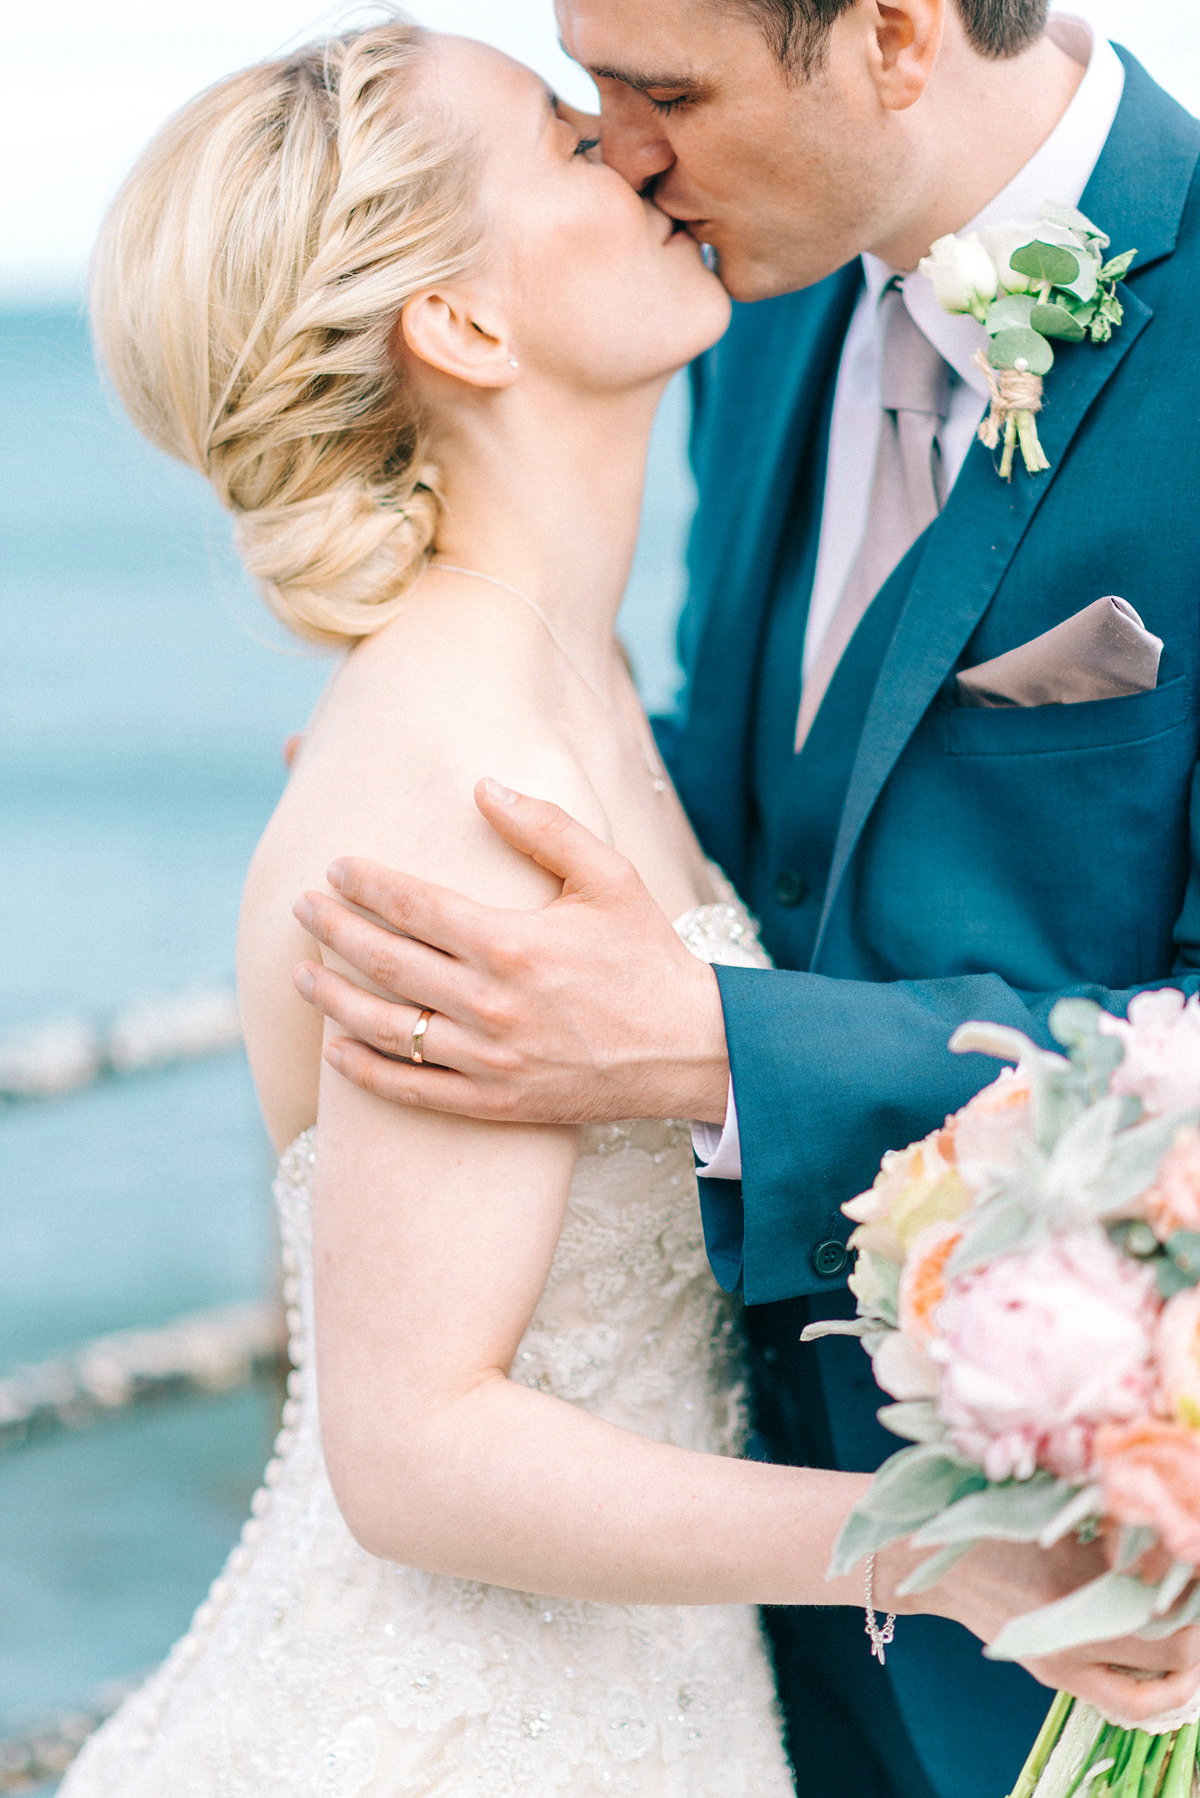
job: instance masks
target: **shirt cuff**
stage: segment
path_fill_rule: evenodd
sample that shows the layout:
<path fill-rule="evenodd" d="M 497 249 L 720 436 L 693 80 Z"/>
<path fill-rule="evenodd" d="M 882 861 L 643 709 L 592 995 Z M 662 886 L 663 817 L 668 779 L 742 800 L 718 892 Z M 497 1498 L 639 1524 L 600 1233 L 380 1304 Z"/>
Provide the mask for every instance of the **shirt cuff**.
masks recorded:
<path fill-rule="evenodd" d="M 729 1084 L 726 1114 L 723 1127 L 719 1130 L 715 1125 L 705 1122 L 693 1122 L 692 1127 L 693 1148 L 698 1162 L 697 1172 L 700 1177 L 739 1181 L 742 1177 L 742 1163 L 737 1108 L 731 1079 Z"/>

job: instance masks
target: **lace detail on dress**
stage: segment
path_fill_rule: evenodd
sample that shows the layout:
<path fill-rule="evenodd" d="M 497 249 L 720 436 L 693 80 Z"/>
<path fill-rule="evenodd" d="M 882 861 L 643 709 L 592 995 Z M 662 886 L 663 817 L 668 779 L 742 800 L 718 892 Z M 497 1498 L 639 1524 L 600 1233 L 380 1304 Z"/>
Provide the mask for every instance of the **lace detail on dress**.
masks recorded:
<path fill-rule="evenodd" d="M 280 1435 L 237 1549 L 166 1664 L 87 1747 L 61 1792 L 65 1798 L 377 1798 L 793 1798 L 757 1615 L 747 1607 L 623 1607 L 550 1599 L 430 1574 L 373 1559 L 350 1537 L 330 1489 L 321 1454 L 315 1387 L 306 1377 L 311 1341 L 311 1197 L 317 1134 L 308 1131 L 283 1155 L 274 1189 L 281 1223 L 292 1364 Z M 544 1292 L 515 1358 L 511 1376 L 654 1439 L 724 1454 L 739 1452 L 746 1424 L 736 1310 L 714 1283 L 705 1258 L 687 1128 L 653 1120 L 586 1130 L 562 1232 Z M 767 966 L 746 912 L 725 896 L 679 920 L 682 939 L 708 960 Z"/>

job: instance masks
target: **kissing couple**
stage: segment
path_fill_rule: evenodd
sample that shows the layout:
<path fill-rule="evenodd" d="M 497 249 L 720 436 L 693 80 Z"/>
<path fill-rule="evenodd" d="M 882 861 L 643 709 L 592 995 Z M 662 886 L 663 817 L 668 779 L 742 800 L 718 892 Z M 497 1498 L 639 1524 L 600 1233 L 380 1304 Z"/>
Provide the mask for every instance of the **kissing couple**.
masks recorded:
<path fill-rule="evenodd" d="M 301 636 L 345 651 L 248 874 L 239 972 L 249 1058 L 275 1145 L 294 1372 L 278 1445 L 238 1547 L 170 1659 L 83 1751 L 63 1798 L 785 1798 L 1004 1798 L 1056 1687 L 1136 1720 L 1182 1705 L 1200 1682 L 1200 1632 L 1118 1640 L 1018 1666 L 982 1656 L 1007 1621 L 1095 1577 L 1103 1545 L 983 1543 L 926 1593 L 900 1592 L 920 1552 L 896 1542 L 862 1575 L 825 1578 L 837 1532 L 890 1447 L 866 1356 L 840 1337 L 801 1348 L 806 1323 L 849 1316 L 842 1204 L 870 1181 L 883 1151 L 922 1135 L 992 1078 L 990 1062 L 947 1052 L 956 1025 L 985 1016 L 1038 1037 L 1057 997 L 1085 992 L 1119 1012 L 1141 985 L 1200 986 L 1200 897 L 1190 805 L 1200 727 L 1200 360 L 1182 354 L 1200 262 L 1199 127 L 1128 56 L 1038 0 L 558 0 L 562 42 L 598 84 L 602 118 L 583 117 L 500 53 L 393 20 L 231 76 L 183 109 L 154 139 L 111 209 L 95 259 L 92 316 L 106 370 L 139 428 L 212 481 L 268 603 Z M 679 713 L 650 729 L 615 641 L 655 407 L 673 372 L 691 364 L 698 505 L 680 644 L 687 680 Z M 1107 339 L 1062 326 L 1043 398 L 1025 355 L 997 376 L 986 355 L 998 228 L 1046 217 L 1139 252 Z M 1043 462 L 1006 471 L 978 430 L 989 407 L 1026 442 L 1035 412 Z M 900 1614 L 885 1661 L 870 1654 L 862 1607 Z M 954 311 L 938 270 L 972 268 Z M 1048 276 L 1025 314 L 1054 313 Z"/>

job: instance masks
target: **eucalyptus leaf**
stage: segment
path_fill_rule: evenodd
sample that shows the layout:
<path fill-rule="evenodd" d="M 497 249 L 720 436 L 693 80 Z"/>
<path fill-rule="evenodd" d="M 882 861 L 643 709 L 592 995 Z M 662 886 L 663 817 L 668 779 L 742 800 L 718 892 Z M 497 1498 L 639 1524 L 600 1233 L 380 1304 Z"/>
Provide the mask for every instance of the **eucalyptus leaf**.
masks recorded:
<path fill-rule="evenodd" d="M 1025 363 L 1025 371 L 1040 376 L 1047 374 L 1054 365 L 1054 352 L 1049 342 L 1032 328 L 1005 328 L 993 338 L 989 358 L 991 365 L 999 370 L 1015 370 L 1018 363 Z"/>
<path fill-rule="evenodd" d="M 939 1415 L 935 1401 L 926 1399 L 894 1403 L 883 1407 L 877 1413 L 878 1420 L 893 1434 L 915 1443 L 936 1443 L 945 1439 L 946 1428 Z"/>
<path fill-rule="evenodd" d="M 1102 1642 L 1140 1630 L 1153 1619 L 1156 1589 L 1128 1575 L 1110 1571 L 1059 1600 L 1009 1622 L 985 1652 L 987 1658 L 997 1660 L 1020 1660 L 1049 1655 L 1094 1642 Z"/>
<path fill-rule="evenodd" d="M 1169 1236 L 1165 1246 L 1168 1254 L 1181 1275 L 1192 1285 L 1200 1283 L 1200 1233 L 1180 1230 Z"/>
<path fill-rule="evenodd" d="M 1068 229 L 1085 241 L 1090 240 L 1102 248 L 1109 246 L 1110 238 L 1076 207 L 1060 202 L 1047 200 L 1040 209 L 1042 218 L 1055 225 Z"/>
<path fill-rule="evenodd" d="M 1028 327 L 1036 301 L 1033 295 L 1009 295 L 1003 294 L 988 307 L 984 321 L 985 329 L 993 336 L 1002 329 Z"/>
<path fill-rule="evenodd" d="M 969 1541 L 946 1547 L 923 1561 L 898 1587 L 898 1594 L 904 1596 L 924 1592 L 937 1585 L 975 1544 Z"/>
<path fill-rule="evenodd" d="M 1181 1292 L 1190 1289 L 1195 1283 L 1170 1260 L 1165 1258 L 1156 1264 L 1155 1275 L 1158 1291 L 1164 1301 L 1169 1300 Z"/>
<path fill-rule="evenodd" d="M 1139 1219 L 1119 1221 L 1109 1226 L 1108 1233 L 1115 1246 L 1124 1254 L 1134 1259 L 1146 1260 L 1156 1257 L 1160 1251 L 1160 1245 L 1153 1231 L 1147 1223 Z"/>
<path fill-rule="evenodd" d="M 1100 261 L 1098 257 L 1088 254 L 1082 259 L 1079 274 L 1071 283 L 1061 284 L 1064 290 L 1084 302 L 1090 301 L 1098 292 Z"/>
<path fill-rule="evenodd" d="M 1033 281 L 1068 287 L 1079 278 L 1083 256 L 1082 250 L 1076 255 L 1064 247 L 1038 239 L 1014 252 L 1009 259 L 1013 269 Z"/>
<path fill-rule="evenodd" d="M 1123 279 L 1138 254 L 1136 249 L 1125 252 L 1103 264 L 1099 272 L 1101 280 L 1117 282 Z"/>
<path fill-rule="evenodd" d="M 1010 1481 L 966 1496 L 921 1528 L 912 1538 L 916 1547 L 966 1543 L 983 1538 L 1023 1542 L 1036 1541 L 1054 1520 L 1071 1494 L 1069 1488 L 1051 1475 L 1042 1473 L 1022 1482 Z"/>

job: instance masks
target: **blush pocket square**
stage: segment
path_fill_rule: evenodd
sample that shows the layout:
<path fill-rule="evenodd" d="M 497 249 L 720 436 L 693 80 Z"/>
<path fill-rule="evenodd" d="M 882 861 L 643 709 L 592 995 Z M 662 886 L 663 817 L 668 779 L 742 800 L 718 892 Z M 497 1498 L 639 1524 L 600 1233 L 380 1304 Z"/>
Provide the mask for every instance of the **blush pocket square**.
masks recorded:
<path fill-rule="evenodd" d="M 1146 629 L 1134 607 L 1121 598 L 1111 596 L 1099 599 L 1040 636 L 985 663 L 961 671 L 957 677 L 958 698 L 962 705 L 980 707 L 1026 707 L 1094 701 L 1152 690 L 1156 687 L 1163 642 Z"/>

